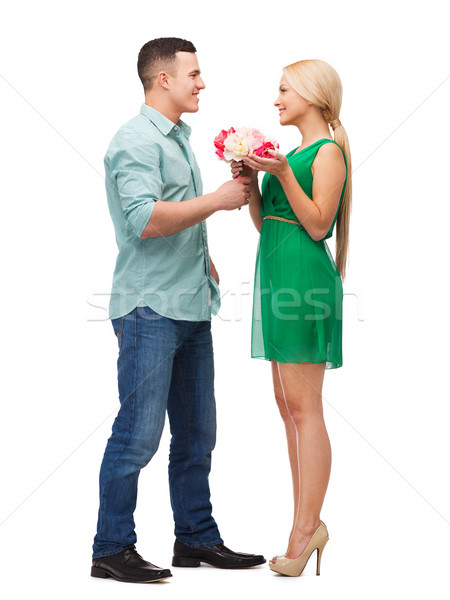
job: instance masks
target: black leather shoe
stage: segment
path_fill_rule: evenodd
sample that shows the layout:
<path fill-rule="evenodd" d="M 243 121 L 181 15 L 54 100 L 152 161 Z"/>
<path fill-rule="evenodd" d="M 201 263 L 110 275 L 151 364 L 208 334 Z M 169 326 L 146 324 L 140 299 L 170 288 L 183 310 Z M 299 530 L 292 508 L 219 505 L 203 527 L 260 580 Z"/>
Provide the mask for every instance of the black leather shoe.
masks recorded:
<path fill-rule="evenodd" d="M 113 578 L 119 581 L 134 583 L 144 583 L 158 581 L 172 576 L 170 569 L 162 569 L 144 560 L 137 552 L 134 546 L 111 556 L 96 558 L 92 560 L 91 576 L 101 578 Z"/>
<path fill-rule="evenodd" d="M 215 567 L 227 569 L 239 569 L 251 567 L 262 564 L 266 562 L 265 558 L 261 555 L 238 553 L 232 551 L 222 544 L 219 544 L 203 548 L 192 548 L 184 544 L 176 538 L 174 546 L 174 554 L 172 564 L 175 567 L 199 567 L 202 561 Z"/>

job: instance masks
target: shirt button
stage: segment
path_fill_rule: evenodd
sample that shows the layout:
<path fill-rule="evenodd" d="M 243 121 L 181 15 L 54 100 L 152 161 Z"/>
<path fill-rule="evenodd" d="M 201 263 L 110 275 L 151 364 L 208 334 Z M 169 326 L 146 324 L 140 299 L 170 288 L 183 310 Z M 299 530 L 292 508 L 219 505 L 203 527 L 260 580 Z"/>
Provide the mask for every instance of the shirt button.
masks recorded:
<path fill-rule="evenodd" d="M 183 145 L 180 141 L 179 145 L 182 147 L 183 147 Z"/>
<path fill-rule="evenodd" d="M 177 131 L 178 131 L 178 126 L 174 126 L 174 130 Z"/>

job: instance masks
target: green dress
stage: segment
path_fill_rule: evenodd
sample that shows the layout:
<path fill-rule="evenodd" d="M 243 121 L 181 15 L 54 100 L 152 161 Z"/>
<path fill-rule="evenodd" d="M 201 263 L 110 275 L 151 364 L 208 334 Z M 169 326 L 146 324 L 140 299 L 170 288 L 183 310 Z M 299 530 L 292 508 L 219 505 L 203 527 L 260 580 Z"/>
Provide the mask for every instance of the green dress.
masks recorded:
<path fill-rule="evenodd" d="M 346 177 L 336 215 L 326 236 L 321 241 L 314 241 L 301 225 L 270 219 L 263 220 L 256 261 L 253 308 L 251 356 L 286 363 L 325 363 L 326 370 L 342 367 L 342 309 L 343 291 L 341 277 L 325 240 L 332 236 L 347 181 Z M 277 177 L 266 173 L 262 182 L 262 200 L 261 217 L 274 216 L 299 222 L 289 202 Z M 322 139 L 296 153 L 293 149 L 286 157 L 299 184 L 307 196 L 312 199 L 313 178 L 311 166 L 320 147 L 326 143 L 337 143 L 328 139 Z"/>

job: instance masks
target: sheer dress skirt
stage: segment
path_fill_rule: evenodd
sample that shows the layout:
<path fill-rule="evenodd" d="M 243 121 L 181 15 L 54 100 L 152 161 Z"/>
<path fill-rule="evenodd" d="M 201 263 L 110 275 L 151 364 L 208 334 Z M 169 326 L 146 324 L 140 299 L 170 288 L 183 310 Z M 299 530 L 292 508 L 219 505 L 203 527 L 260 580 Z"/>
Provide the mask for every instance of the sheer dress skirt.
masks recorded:
<path fill-rule="evenodd" d="M 342 312 L 343 290 L 341 277 L 325 240 L 314 241 L 304 229 L 290 223 L 264 219 L 257 252 L 254 287 L 251 351 L 251 357 L 287 363 L 325 363 L 326 370 L 342 367 Z"/>

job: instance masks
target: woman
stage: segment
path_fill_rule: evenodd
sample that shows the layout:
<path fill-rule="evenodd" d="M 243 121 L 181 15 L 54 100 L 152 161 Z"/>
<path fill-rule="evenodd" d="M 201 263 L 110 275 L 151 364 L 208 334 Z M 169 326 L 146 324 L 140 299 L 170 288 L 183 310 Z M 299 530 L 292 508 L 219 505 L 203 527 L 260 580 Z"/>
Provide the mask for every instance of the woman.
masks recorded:
<path fill-rule="evenodd" d="M 329 479 L 331 463 L 331 448 L 324 420 L 321 395 L 325 369 L 342 367 L 342 281 L 345 275 L 351 202 L 351 162 L 347 135 L 339 120 L 342 92 L 339 76 L 331 66 L 321 60 L 303 60 L 285 67 L 275 105 L 279 111 L 281 125 L 295 125 L 302 136 L 302 144 L 285 156 L 276 151 L 267 160 L 250 154 L 243 163 L 251 169 L 252 184 L 249 208 L 251 217 L 261 235 L 256 264 L 252 335 L 252 356 L 271 360 L 275 396 L 286 430 L 294 494 L 294 520 L 286 553 L 271 560 L 269 564 L 272 571 L 299 577 L 312 553 L 317 550 L 317 574 L 320 575 L 320 558 L 328 537 L 326 526 L 319 518 Z M 331 236 L 337 222 L 336 264 L 332 257 L 325 240 Z M 240 162 L 232 162 L 233 177 L 238 177 L 244 167 Z M 257 171 L 265 171 L 260 194 L 258 186 Z M 329 132 L 334 131 L 335 141 Z"/>

